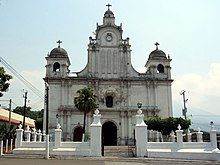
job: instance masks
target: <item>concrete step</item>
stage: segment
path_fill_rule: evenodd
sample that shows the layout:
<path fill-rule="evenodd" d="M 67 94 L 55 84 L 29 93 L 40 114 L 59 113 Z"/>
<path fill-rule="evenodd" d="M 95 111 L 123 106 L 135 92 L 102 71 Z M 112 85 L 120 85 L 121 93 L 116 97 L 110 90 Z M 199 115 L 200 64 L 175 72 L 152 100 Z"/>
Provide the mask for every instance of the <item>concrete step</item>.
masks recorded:
<path fill-rule="evenodd" d="M 133 147 L 129 146 L 104 146 L 104 156 L 107 157 L 131 157 L 135 156 L 133 154 L 134 150 L 133 152 Z"/>

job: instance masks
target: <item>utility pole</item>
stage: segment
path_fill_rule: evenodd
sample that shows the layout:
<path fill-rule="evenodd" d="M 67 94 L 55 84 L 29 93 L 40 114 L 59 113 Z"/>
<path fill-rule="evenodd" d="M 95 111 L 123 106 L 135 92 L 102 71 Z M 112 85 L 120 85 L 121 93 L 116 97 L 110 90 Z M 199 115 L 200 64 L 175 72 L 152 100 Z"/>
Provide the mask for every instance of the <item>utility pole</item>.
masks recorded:
<path fill-rule="evenodd" d="M 187 91 L 183 90 L 180 92 L 180 95 L 183 95 L 183 104 L 184 108 L 182 109 L 182 113 L 185 118 L 186 119 L 187 119 L 187 115 L 186 117 L 187 110 L 186 103 L 188 100 L 189 99 L 185 99 L 185 92 Z"/>
<path fill-rule="evenodd" d="M 25 124 L 26 110 L 27 96 L 27 93 L 29 92 L 25 91 L 24 100 L 24 105 L 23 118 L 23 129 L 25 129 Z"/>
<path fill-rule="evenodd" d="M 46 105 L 46 140 L 45 145 L 46 143 L 45 149 L 46 153 L 45 154 L 46 159 L 49 159 L 49 131 L 48 127 L 49 117 L 49 89 L 48 78 L 46 82 L 45 81 L 46 93 L 45 103 Z"/>

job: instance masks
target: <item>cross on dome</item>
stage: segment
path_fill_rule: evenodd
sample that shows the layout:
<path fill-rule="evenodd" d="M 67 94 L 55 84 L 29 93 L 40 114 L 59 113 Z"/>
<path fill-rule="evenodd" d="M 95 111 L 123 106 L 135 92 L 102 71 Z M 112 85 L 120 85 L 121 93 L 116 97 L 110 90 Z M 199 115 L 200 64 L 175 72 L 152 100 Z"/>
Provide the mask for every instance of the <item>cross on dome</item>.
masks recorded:
<path fill-rule="evenodd" d="M 60 44 L 63 42 L 60 40 L 57 41 L 58 45 L 58 48 L 60 48 Z"/>
<path fill-rule="evenodd" d="M 106 5 L 108 8 L 109 11 L 111 6 L 113 6 L 109 4 Z"/>
<path fill-rule="evenodd" d="M 157 42 L 153 45 L 156 45 L 156 50 L 158 50 L 158 45 L 161 45 Z"/>

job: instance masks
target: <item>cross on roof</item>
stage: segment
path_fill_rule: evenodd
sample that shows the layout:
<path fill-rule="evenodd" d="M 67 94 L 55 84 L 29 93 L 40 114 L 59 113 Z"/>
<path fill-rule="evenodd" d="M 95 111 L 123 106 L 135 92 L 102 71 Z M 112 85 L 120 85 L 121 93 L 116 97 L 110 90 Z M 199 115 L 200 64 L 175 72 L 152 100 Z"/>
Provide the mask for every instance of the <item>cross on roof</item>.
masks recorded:
<path fill-rule="evenodd" d="M 63 42 L 60 40 L 57 41 L 58 45 L 58 48 L 60 48 L 60 44 Z"/>
<path fill-rule="evenodd" d="M 111 6 L 113 6 L 109 4 L 106 5 L 108 8 L 109 11 Z"/>
<path fill-rule="evenodd" d="M 157 42 L 153 45 L 156 45 L 156 50 L 158 50 L 158 45 L 161 45 Z"/>

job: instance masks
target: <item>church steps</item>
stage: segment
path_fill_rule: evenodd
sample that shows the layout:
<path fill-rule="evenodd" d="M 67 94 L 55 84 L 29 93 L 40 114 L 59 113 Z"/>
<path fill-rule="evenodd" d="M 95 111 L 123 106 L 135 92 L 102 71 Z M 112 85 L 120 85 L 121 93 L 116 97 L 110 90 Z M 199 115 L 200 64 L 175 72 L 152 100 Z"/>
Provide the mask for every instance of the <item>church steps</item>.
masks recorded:
<path fill-rule="evenodd" d="M 104 156 L 107 157 L 133 157 L 133 155 L 134 147 L 132 146 L 133 147 L 129 146 L 104 146 Z"/>

